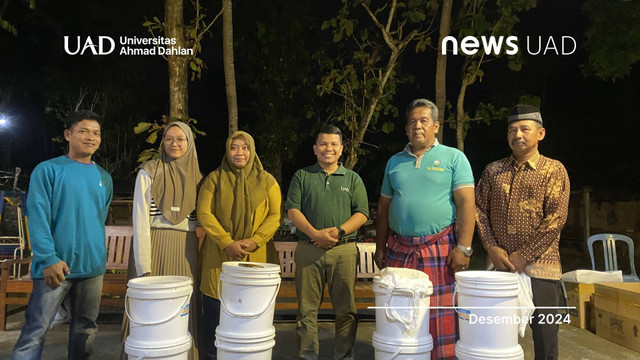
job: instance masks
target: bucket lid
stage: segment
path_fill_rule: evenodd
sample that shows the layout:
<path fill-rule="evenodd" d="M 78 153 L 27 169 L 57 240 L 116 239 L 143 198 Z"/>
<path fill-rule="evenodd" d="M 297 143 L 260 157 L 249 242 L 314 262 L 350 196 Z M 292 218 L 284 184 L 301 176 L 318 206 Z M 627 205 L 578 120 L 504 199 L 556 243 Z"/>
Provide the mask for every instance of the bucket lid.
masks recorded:
<path fill-rule="evenodd" d="M 421 271 L 405 268 L 386 267 L 380 271 L 380 275 L 375 277 L 373 281 L 377 286 L 385 287 L 390 289 L 395 288 L 411 289 L 428 295 L 432 294 L 433 290 L 433 286 L 428 275 Z"/>
<path fill-rule="evenodd" d="M 456 343 L 456 347 L 455 349 L 456 355 L 463 355 L 475 357 L 478 359 L 490 359 L 513 360 L 519 360 L 523 359 L 524 353 L 522 347 L 519 345 L 509 348 L 504 349 L 502 348 L 494 349 L 496 348 L 487 348 L 471 347 L 466 345 L 460 340 Z"/>
<path fill-rule="evenodd" d="M 377 332 L 373 332 L 372 341 L 380 345 L 391 346 L 395 347 L 402 346 L 427 346 L 431 348 L 433 347 L 433 340 L 431 335 L 427 332 L 427 336 L 419 338 L 392 338 L 379 335 Z"/>
<path fill-rule="evenodd" d="M 188 333 L 187 335 L 176 340 L 170 341 L 153 342 L 143 341 L 138 341 L 128 336 L 125 342 L 125 352 L 129 355 L 140 357 L 157 357 L 178 354 L 189 350 L 192 345 L 192 337 Z"/>
<path fill-rule="evenodd" d="M 518 274 L 516 273 L 497 271 L 464 271 L 455 273 L 455 278 L 456 282 L 471 282 L 475 283 L 498 284 L 518 284 Z"/>
<path fill-rule="evenodd" d="M 136 278 L 129 280 L 127 286 L 131 288 L 142 289 L 167 289 L 171 288 L 187 286 L 191 286 L 193 282 L 190 277 L 182 276 L 150 276 L 146 277 L 142 277 Z"/>
<path fill-rule="evenodd" d="M 279 265 L 267 263 L 253 262 L 240 262 L 235 261 L 231 262 L 223 262 L 222 267 L 223 272 L 230 272 L 253 273 L 280 273 L 281 269 Z"/>

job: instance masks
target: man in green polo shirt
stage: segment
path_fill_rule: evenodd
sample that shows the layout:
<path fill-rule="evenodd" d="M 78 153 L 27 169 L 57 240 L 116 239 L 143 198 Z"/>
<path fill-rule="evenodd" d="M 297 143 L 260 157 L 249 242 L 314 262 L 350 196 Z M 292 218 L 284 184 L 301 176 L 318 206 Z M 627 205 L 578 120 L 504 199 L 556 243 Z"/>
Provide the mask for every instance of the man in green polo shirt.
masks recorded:
<path fill-rule="evenodd" d="M 352 359 L 357 327 L 357 312 L 354 300 L 358 251 L 355 242 L 357 231 L 366 221 L 369 214 L 366 190 L 362 181 L 358 174 L 345 168 L 338 162 L 343 150 L 341 131 L 336 126 L 328 125 L 319 130 L 313 149 L 318 161 L 315 165 L 298 170 L 294 175 L 289 188 L 285 207 L 289 218 L 296 228 L 296 234 L 299 240 L 295 253 L 296 269 L 296 288 L 298 305 L 296 330 L 299 344 L 298 351 L 299 357 L 303 359 L 317 359 L 319 355 L 317 316 L 322 300 L 325 282 L 327 284 L 336 318 L 335 328 L 334 359 Z"/>

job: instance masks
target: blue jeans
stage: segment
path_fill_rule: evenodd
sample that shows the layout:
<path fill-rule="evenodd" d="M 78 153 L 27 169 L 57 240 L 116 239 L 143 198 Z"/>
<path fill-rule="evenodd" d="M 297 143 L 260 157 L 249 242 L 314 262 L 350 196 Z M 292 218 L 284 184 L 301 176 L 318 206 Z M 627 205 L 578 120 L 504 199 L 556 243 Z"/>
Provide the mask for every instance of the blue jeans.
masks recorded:
<path fill-rule="evenodd" d="M 41 358 L 47 331 L 55 317 L 57 311 L 67 294 L 71 299 L 68 353 L 68 359 L 90 359 L 93 354 L 93 344 L 97 330 L 96 320 L 99 310 L 103 279 L 103 275 L 91 278 L 67 279 L 57 289 L 52 289 L 41 279 L 33 279 L 33 292 L 32 292 L 25 315 L 25 322 L 18 340 L 11 355 L 11 359 L 29 360 Z"/>

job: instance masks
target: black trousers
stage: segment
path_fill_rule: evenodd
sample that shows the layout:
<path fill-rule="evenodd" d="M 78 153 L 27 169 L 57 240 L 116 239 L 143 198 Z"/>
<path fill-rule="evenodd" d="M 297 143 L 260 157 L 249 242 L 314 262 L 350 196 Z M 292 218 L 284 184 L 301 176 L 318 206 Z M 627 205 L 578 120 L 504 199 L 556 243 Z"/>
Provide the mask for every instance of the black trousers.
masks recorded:
<path fill-rule="evenodd" d="M 204 348 L 206 360 L 213 360 L 217 359 L 217 349 L 214 342 L 215 340 L 215 332 L 220 320 L 220 309 L 221 305 L 220 300 L 202 294 L 203 302 L 203 308 L 204 336 L 203 346 Z"/>
<path fill-rule="evenodd" d="M 557 309 L 536 309 L 533 314 L 534 318 L 530 325 L 532 330 L 535 355 L 535 360 L 558 360 L 558 324 L 555 314 L 557 314 Z M 559 305 L 558 290 L 558 281 L 542 279 L 531 278 L 531 282 L 533 295 L 533 302 L 536 307 L 541 306 L 552 306 L 556 307 Z"/>

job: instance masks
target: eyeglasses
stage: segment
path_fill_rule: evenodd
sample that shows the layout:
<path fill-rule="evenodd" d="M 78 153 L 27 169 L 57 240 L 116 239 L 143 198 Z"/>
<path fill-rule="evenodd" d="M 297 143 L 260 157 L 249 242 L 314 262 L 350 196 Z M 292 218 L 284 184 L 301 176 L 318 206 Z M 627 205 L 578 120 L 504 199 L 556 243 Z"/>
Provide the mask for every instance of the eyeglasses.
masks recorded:
<path fill-rule="evenodd" d="M 180 146 L 181 145 L 182 145 L 188 141 L 184 138 L 179 137 L 177 138 L 166 137 L 165 139 L 164 137 L 164 143 L 170 145 L 174 143 L 175 143 Z"/>

